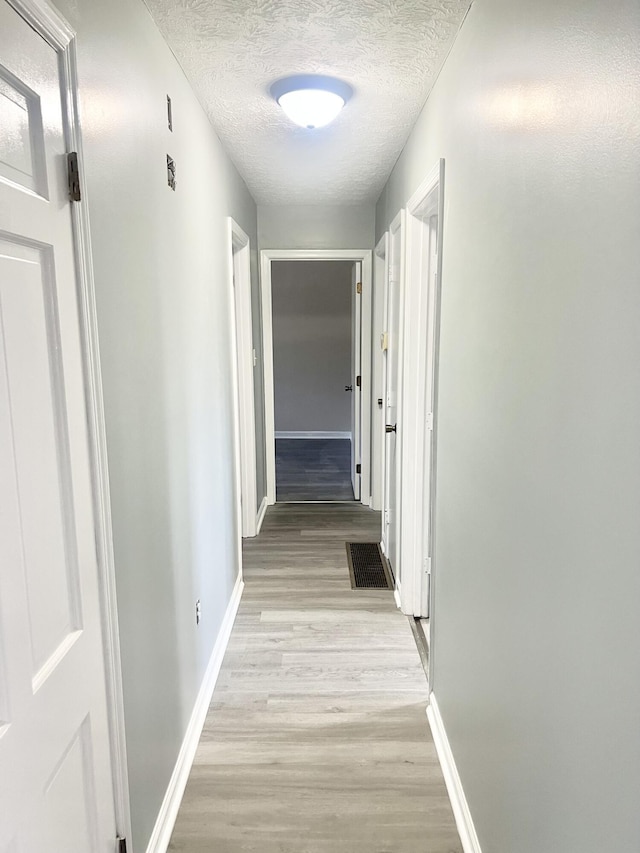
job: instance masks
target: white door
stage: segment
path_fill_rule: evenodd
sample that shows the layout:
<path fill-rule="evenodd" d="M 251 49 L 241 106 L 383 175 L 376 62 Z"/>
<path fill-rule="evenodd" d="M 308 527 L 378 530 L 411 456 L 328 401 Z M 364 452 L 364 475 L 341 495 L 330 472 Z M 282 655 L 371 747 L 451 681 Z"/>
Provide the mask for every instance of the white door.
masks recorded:
<path fill-rule="evenodd" d="M 66 157 L 57 53 L 6 3 L 0 2 L 0 852 L 14 853 L 114 853 L 115 823 L 91 479 L 70 205 L 66 185 Z"/>
<path fill-rule="evenodd" d="M 351 416 L 351 476 L 354 495 L 355 500 L 360 500 L 361 492 L 361 392 L 361 341 L 362 267 L 361 262 L 354 262 L 352 276 L 352 332 L 351 339 L 352 343 L 351 354 L 352 399 Z"/>
<path fill-rule="evenodd" d="M 385 457 L 382 526 L 383 524 L 382 539 L 383 549 L 396 575 L 399 569 L 397 556 L 398 552 L 397 532 L 398 526 L 398 498 L 397 481 L 399 460 L 397 455 L 398 392 L 400 356 L 400 287 L 401 265 L 401 227 L 390 233 L 389 248 L 389 272 L 384 303 L 384 387 L 385 397 L 384 401 L 385 419 L 384 451 Z"/>

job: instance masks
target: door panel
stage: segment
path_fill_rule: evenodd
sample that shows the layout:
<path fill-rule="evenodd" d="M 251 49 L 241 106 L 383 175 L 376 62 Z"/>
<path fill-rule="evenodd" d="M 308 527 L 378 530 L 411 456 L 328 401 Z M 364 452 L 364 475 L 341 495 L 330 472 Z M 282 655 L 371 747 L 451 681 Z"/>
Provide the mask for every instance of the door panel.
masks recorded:
<path fill-rule="evenodd" d="M 3 130 L 0 136 L 0 177 L 15 183 L 46 198 L 46 181 L 45 148 L 40 99 L 37 94 L 11 73 L 8 69 L 0 64 L 0 126 Z"/>
<path fill-rule="evenodd" d="M 96 847 L 98 843 L 96 804 L 91 751 L 91 738 L 90 721 L 87 716 L 73 737 L 45 786 L 44 793 L 44 804 L 47 824 L 49 831 L 47 843 L 57 850 L 65 849 L 71 853 L 83 853 Z M 71 838 L 67 841 L 68 827 L 74 828 Z"/>
<path fill-rule="evenodd" d="M 58 55 L 6 2 L 0 0 L 0 415 L 0 739 L 0 850 L 15 853 L 113 853 L 116 835 L 90 459 L 71 212 L 66 190 L 66 152 L 62 115 Z"/>
<path fill-rule="evenodd" d="M 4 345 L 0 353 L 0 407 L 11 416 L 2 423 L 2 453 L 14 455 L 15 487 L 12 504 L 6 511 L 16 520 L 10 531 L 16 537 L 15 550 L 21 554 L 29 612 L 30 642 L 34 683 L 39 681 L 46 663 L 57 654 L 72 632 L 81 629 L 77 564 L 71 521 L 73 516 L 68 438 L 66 425 L 54 281 L 47 275 L 41 250 L 13 245 L 7 240 L 0 240 L 0 323 Z M 8 458 L 2 468 L 10 470 L 11 462 Z"/>

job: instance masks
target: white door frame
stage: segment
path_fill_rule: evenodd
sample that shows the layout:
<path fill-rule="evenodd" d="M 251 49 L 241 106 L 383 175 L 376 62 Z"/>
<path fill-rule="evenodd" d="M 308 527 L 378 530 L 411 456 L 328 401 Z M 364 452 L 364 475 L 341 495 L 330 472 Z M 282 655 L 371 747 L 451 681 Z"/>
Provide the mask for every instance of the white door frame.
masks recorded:
<path fill-rule="evenodd" d="M 361 350 L 363 356 L 361 366 L 361 411 L 368 414 L 371 410 L 371 322 L 372 300 L 372 251 L 360 249 L 334 250 L 299 250 L 268 249 L 260 251 L 262 309 L 264 384 L 265 404 L 265 451 L 267 482 L 267 502 L 274 505 L 276 498 L 275 443 L 275 413 L 274 390 L 272 300 L 271 269 L 272 261 L 358 261 L 362 263 Z M 361 503 L 370 506 L 371 498 L 370 469 L 371 445 L 371 418 L 365 415 L 361 420 Z"/>
<path fill-rule="evenodd" d="M 75 32 L 57 10 L 45 0 L 6 0 L 60 56 L 61 78 L 65 87 L 63 111 L 67 149 L 78 153 L 82 202 L 71 204 L 80 314 L 80 333 L 87 412 L 96 540 L 104 650 L 115 812 L 118 835 L 131 839 L 131 823 L 125 735 L 125 725 L 115 575 L 103 392 L 102 387 L 90 226 L 83 165 L 84 161 L 77 98 L 78 83 Z"/>
<path fill-rule="evenodd" d="M 409 200 L 406 210 L 405 313 L 403 401 L 403 454 L 401 543 L 403 575 L 401 606 L 405 614 L 433 617 L 433 522 L 435 479 L 435 384 L 437 377 L 439 314 L 439 285 L 441 278 L 442 213 L 444 161 L 440 160 L 429 173 Z M 438 217 L 437 247 L 435 252 L 430 251 L 430 223 L 432 217 Z"/>
<path fill-rule="evenodd" d="M 395 346 L 396 357 L 395 372 L 396 387 L 395 392 L 396 425 L 395 442 L 395 470 L 388 475 L 393 478 L 395 489 L 395 507 L 391 510 L 388 505 L 387 486 L 387 442 L 383 441 L 383 452 L 385 469 L 383 491 L 382 523 L 383 527 L 382 537 L 385 554 L 391 561 L 395 579 L 394 595 L 397 605 L 401 608 L 402 572 L 402 557 L 400 545 L 402 508 L 402 493 L 401 489 L 402 477 L 403 399 L 402 397 L 405 279 L 406 212 L 403 207 L 396 215 L 389 226 L 388 259 L 388 270 L 383 307 L 385 331 L 388 337 L 387 344 Z M 392 280 L 397 289 L 397 305 L 396 342 L 392 340 L 393 330 L 389 329 L 389 297 L 393 268 L 396 264 L 397 253 L 397 280 Z M 385 535 L 386 529 L 385 513 L 395 511 L 393 522 L 395 526 L 395 554 Z M 383 419 L 386 426 L 389 403 L 388 376 L 388 354 L 387 357 L 384 386 Z"/>
<path fill-rule="evenodd" d="M 351 377 L 352 390 L 350 402 L 351 418 L 351 428 L 350 435 L 352 448 L 351 457 L 351 482 L 355 501 L 361 501 L 363 495 L 361 483 L 362 479 L 362 424 L 363 418 L 362 393 L 357 391 L 359 380 L 361 386 L 362 362 L 362 297 L 358 290 L 358 284 L 362 292 L 362 265 L 354 262 L 351 272 L 351 372 Z"/>
<path fill-rule="evenodd" d="M 382 338 L 384 331 L 385 318 L 384 313 L 389 271 L 389 233 L 387 230 L 376 246 L 374 253 L 372 323 L 372 380 L 371 413 L 372 432 L 371 443 L 371 507 L 378 511 L 382 510 L 384 473 L 385 383 Z M 378 403 L 379 398 L 384 401 L 381 407 Z"/>
<path fill-rule="evenodd" d="M 236 466 L 239 477 L 239 485 L 241 500 L 241 525 L 242 537 L 254 537 L 257 533 L 257 489 L 254 378 L 254 360 L 251 291 L 250 239 L 242 229 L 232 218 L 228 217 L 229 274 L 232 314 L 233 347 L 232 360 L 235 366 L 234 381 L 237 390 L 237 417 L 235 421 Z"/>

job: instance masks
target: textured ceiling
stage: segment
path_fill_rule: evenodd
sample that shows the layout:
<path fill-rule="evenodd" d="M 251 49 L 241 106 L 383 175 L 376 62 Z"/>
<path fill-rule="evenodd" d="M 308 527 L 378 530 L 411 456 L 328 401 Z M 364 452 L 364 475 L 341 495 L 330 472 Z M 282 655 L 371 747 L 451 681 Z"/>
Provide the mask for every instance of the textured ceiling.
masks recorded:
<path fill-rule="evenodd" d="M 223 143 L 259 204 L 355 204 L 376 200 L 404 144 L 470 5 L 470 0 L 145 0 L 156 22 L 180 62 Z M 311 131 L 292 125 L 269 95 L 269 86 L 280 77 L 298 73 L 331 74 L 349 82 L 355 93 L 337 120 L 328 127 Z"/>

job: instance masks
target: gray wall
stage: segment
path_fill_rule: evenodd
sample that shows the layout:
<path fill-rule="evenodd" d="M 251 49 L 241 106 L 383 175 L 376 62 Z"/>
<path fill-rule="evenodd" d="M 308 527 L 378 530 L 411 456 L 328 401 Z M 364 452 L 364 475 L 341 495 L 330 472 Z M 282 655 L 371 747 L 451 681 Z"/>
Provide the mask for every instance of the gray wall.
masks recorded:
<path fill-rule="evenodd" d="M 272 267 L 273 344 L 274 364 L 275 431 L 351 431 L 351 395 L 343 389 L 351 380 L 351 286 L 353 263 L 341 261 L 273 261 Z"/>
<path fill-rule="evenodd" d="M 446 158 L 436 525 L 435 690 L 484 853 L 595 853 L 640 850 L 640 730 L 640 523 L 640 194 L 640 6 L 636 0 L 483 0 L 474 4 L 428 102 L 377 206 L 379 235 L 439 157 Z"/>
<path fill-rule="evenodd" d="M 128 749 L 135 851 L 144 851 L 174 766 L 183 736 L 236 579 L 233 455 L 226 216 L 232 215 L 257 246 L 256 209 L 247 189 L 229 161 L 174 58 L 160 36 L 141 0 L 59 0 L 58 6 L 78 31 L 80 92 L 93 242 L 107 428 Z M 177 162 L 177 193 L 166 186 L 166 153 Z M 173 98 L 174 133 L 166 127 L 166 94 Z M 195 628 L 195 599 L 202 599 L 202 623 Z"/>
<path fill-rule="evenodd" d="M 373 248 L 375 227 L 375 206 L 372 204 L 348 206 L 314 205 L 275 205 L 258 207 L 258 240 L 260 249 L 340 249 Z"/>

